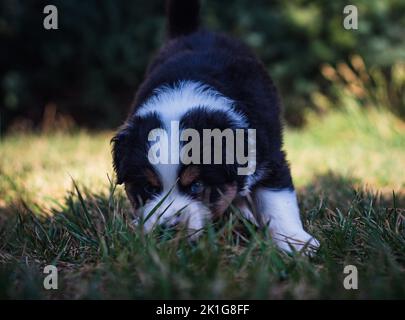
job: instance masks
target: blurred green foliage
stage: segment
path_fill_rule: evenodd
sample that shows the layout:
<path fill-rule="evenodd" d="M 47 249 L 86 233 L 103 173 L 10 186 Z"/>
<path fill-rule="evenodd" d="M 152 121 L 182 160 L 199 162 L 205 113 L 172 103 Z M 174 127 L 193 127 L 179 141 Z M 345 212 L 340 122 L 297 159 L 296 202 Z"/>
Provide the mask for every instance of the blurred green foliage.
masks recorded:
<path fill-rule="evenodd" d="M 142 79 L 147 63 L 164 38 L 164 1 L 120 0 L 62 0 L 44 1 L 2 0 L 0 4 L 0 91 L 1 125 L 2 131 L 18 119 L 29 119 L 35 126 L 42 121 L 44 110 L 50 103 L 56 105 L 57 112 L 71 116 L 77 124 L 95 128 L 110 128 L 116 126 L 124 119 L 137 86 Z M 342 25 L 344 8 L 348 1 L 304 0 L 275 1 L 255 0 L 204 0 L 202 18 L 205 25 L 210 29 L 230 33 L 242 39 L 252 47 L 262 59 L 281 91 L 286 110 L 286 118 L 292 124 L 298 125 L 302 123 L 303 110 L 311 105 L 311 93 L 318 90 L 327 91 L 329 84 L 320 74 L 320 66 L 324 63 L 335 64 L 340 61 L 346 61 L 352 53 L 359 53 L 370 66 L 390 67 L 397 61 L 405 61 L 405 0 L 354 0 L 349 2 L 359 8 L 359 30 L 345 30 Z M 56 5 L 59 12 L 59 30 L 46 31 L 43 27 L 43 7 L 48 4 Z"/>

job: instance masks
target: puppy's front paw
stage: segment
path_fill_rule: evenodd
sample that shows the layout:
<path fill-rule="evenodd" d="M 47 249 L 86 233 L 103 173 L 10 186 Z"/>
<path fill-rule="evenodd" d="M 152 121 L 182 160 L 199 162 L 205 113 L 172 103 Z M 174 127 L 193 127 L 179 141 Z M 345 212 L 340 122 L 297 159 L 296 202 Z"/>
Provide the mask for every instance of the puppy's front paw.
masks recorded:
<path fill-rule="evenodd" d="M 319 241 L 315 238 L 303 230 L 297 233 L 289 235 L 285 234 L 279 234 L 273 235 L 273 239 L 279 248 L 289 253 L 294 252 L 292 251 L 297 251 L 306 255 L 311 256 L 315 255 L 320 245 Z"/>

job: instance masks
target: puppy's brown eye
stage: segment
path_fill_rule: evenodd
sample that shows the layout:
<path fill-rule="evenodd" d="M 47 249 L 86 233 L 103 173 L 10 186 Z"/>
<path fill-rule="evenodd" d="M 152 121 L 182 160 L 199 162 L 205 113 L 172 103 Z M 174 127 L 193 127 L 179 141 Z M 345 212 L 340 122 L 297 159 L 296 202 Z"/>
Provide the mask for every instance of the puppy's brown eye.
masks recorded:
<path fill-rule="evenodd" d="M 190 193 L 194 195 L 200 194 L 204 189 L 204 184 L 200 181 L 198 180 L 194 182 L 190 185 Z"/>

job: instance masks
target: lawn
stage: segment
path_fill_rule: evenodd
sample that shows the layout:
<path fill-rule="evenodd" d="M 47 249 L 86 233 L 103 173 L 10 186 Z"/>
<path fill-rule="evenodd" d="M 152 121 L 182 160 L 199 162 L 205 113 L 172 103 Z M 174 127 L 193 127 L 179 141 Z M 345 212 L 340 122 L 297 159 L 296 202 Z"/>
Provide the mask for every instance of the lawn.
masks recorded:
<path fill-rule="evenodd" d="M 3 137 L 0 143 L 0 298 L 91 298 L 256 298 L 260 299 L 365 298 L 405 298 L 405 125 L 385 110 L 373 109 L 365 112 L 351 107 L 322 116 L 309 114 L 307 125 L 301 129 L 286 128 L 285 143 L 299 197 L 304 226 L 321 241 L 322 246 L 316 255 L 310 258 L 297 254 L 288 255 L 278 251 L 265 230 L 258 230 L 242 219 L 236 209 L 230 209 L 225 219 L 208 225 L 201 240 L 192 244 L 185 239 L 184 233 L 171 230 L 157 230 L 151 235 L 145 235 L 131 224 L 131 214 L 121 186 L 114 186 L 109 141 L 113 132 L 92 133 L 77 131 L 71 133 L 15 134 Z M 58 267 L 58 290 L 43 289 L 43 267 L 51 263 Z M 343 285 L 344 266 L 352 264 L 358 268 L 358 290 L 346 290 Z"/>

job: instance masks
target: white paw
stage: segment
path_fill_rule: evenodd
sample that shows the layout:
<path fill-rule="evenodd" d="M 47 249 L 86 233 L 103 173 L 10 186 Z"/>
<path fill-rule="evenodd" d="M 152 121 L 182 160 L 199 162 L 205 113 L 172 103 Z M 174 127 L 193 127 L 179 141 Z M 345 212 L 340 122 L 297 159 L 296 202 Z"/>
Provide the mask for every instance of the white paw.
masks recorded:
<path fill-rule="evenodd" d="M 291 235 L 278 233 L 273 235 L 273 239 L 278 247 L 283 250 L 290 253 L 294 251 L 297 251 L 304 254 L 309 256 L 313 256 L 316 252 L 320 245 L 319 241 L 315 238 L 303 230 L 299 232 Z"/>

